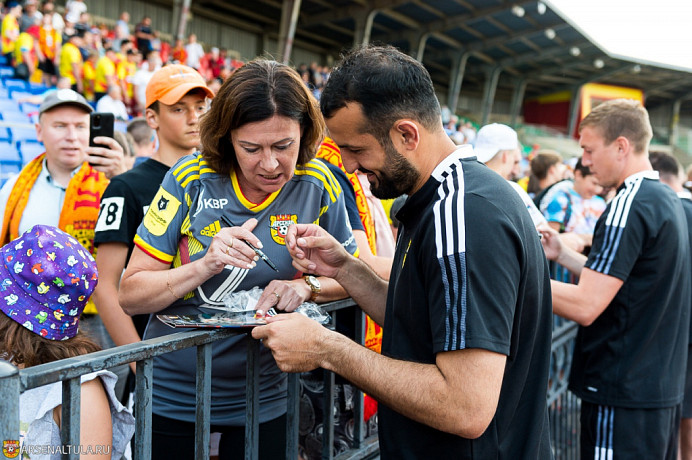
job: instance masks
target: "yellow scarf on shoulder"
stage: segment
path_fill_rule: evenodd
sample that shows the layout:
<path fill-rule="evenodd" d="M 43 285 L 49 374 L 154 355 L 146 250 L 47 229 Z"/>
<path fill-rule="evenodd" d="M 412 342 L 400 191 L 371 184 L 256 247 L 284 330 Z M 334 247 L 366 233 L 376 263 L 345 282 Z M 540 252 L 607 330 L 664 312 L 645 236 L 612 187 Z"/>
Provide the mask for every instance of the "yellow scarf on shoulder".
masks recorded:
<path fill-rule="evenodd" d="M 359 216 L 364 228 L 372 254 L 376 255 L 376 245 L 375 226 L 370 211 L 364 191 L 355 173 L 348 173 L 344 168 L 339 148 L 332 139 L 326 137 L 320 146 L 315 157 L 325 160 L 341 169 L 346 175 L 355 191 L 357 208 L 359 212 Z"/>
<path fill-rule="evenodd" d="M 98 218 L 101 197 L 109 181 L 103 173 L 92 168 L 86 161 L 69 182 L 59 220 L 58 227 L 76 239 L 95 256 L 96 250 L 94 243 L 95 226 Z M 19 225 L 31 191 L 35 182 L 43 168 L 44 153 L 35 158 L 23 168 L 11 192 L 6 205 L 2 226 L 2 235 L 0 241 L 0 245 L 6 244 L 19 236 Z M 88 313 L 96 313 L 96 309 L 90 300 L 83 312 Z"/>

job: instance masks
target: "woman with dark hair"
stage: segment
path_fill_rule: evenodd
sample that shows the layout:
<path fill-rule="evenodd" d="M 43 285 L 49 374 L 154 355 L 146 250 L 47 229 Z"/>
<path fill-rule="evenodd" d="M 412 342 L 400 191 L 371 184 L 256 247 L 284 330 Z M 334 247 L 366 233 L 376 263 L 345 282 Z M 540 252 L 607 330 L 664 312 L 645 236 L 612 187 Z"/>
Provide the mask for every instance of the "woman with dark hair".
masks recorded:
<path fill-rule="evenodd" d="M 562 157 L 558 152 L 551 150 L 545 149 L 537 152 L 530 162 L 531 174 L 531 179 L 537 182 L 531 186 L 533 192 L 535 186 L 536 205 L 539 206 L 540 199 L 537 197 L 542 197 L 541 193 L 552 185 L 566 178 L 567 172 L 567 168 L 563 161 Z"/>
<path fill-rule="evenodd" d="M 202 151 L 182 158 L 167 174 L 137 232 L 134 251 L 121 282 L 120 303 L 129 314 L 145 313 L 188 314 L 208 312 L 203 305 L 222 306 L 228 294 L 258 286 L 265 288 L 255 308 L 292 311 L 304 301 L 331 301 L 344 293 L 334 280 L 305 276 L 294 268 L 283 239 L 290 224 L 316 222 L 341 241 L 351 253 L 357 253 L 339 184 L 324 163 L 313 158 L 324 133 L 324 124 L 317 103 L 294 69 L 273 61 L 255 60 L 240 68 L 223 84 L 200 124 Z M 157 357 L 154 362 L 152 458 L 192 458 L 194 454 L 195 390 L 195 349 L 189 349 Z M 219 449 L 219 458 L 243 458 L 245 407 L 246 335 L 241 335 L 213 343 L 211 429 L 222 433 Z M 284 458 L 285 450 L 286 380 L 267 349 L 260 347 L 260 439 L 272 439 L 259 445 L 260 458 Z M 157 337 L 174 332 L 152 315 L 144 338 Z M 276 266 L 276 271 L 258 259 L 246 242 L 262 249 Z"/>

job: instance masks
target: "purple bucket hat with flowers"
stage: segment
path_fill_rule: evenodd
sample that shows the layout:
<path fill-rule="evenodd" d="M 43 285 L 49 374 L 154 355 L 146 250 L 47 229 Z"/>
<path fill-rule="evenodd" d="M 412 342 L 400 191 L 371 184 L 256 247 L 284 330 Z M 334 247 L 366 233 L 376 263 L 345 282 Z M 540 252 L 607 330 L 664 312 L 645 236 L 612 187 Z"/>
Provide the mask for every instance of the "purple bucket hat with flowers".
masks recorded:
<path fill-rule="evenodd" d="M 36 334 L 51 340 L 66 340 L 75 336 L 78 330 L 79 318 L 98 281 L 97 266 L 91 254 L 75 239 L 58 228 L 45 225 L 35 225 L 19 237 L 0 248 L 0 255 L 2 259 L 0 266 L 0 310 L 13 320 Z"/>

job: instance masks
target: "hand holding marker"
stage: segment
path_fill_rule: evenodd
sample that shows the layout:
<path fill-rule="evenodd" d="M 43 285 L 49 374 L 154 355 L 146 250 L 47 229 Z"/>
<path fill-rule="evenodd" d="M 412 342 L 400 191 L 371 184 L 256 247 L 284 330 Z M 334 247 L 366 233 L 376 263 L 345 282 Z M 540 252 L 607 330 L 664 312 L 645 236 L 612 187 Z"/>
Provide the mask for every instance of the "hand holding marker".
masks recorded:
<path fill-rule="evenodd" d="M 269 259 L 263 251 L 257 248 L 250 243 L 245 240 L 240 240 L 251 248 L 267 265 L 275 271 L 278 272 L 276 265 Z M 238 226 L 232 222 L 226 215 L 221 215 L 220 219 L 228 226 L 231 227 Z"/>

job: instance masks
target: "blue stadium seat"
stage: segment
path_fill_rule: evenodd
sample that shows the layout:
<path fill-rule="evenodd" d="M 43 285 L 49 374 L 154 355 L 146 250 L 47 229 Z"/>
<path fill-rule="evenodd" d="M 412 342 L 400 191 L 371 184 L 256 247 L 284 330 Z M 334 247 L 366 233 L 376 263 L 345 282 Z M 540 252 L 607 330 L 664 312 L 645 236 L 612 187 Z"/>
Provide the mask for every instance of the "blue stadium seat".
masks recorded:
<path fill-rule="evenodd" d="M 32 94 L 37 95 L 42 94 L 49 88 L 45 86 L 45 85 L 37 83 L 31 83 L 31 81 L 28 85 L 28 89 Z"/>
<path fill-rule="evenodd" d="M 23 124 L 32 123 L 28 115 L 22 112 L 18 111 L 14 111 L 4 110 L 0 109 L 0 113 L 2 116 L 2 120 L 6 122 L 15 123 L 19 123 Z"/>
<path fill-rule="evenodd" d="M 5 162 L 9 163 L 13 162 L 17 162 L 21 165 L 21 157 L 15 145 L 13 144 L 0 144 L 0 162 Z"/>
<path fill-rule="evenodd" d="M 30 97 L 35 95 L 21 88 L 9 88 L 8 91 L 10 99 L 14 100 L 16 101 L 20 99 Z"/>
<path fill-rule="evenodd" d="M 22 167 L 20 163 L 12 162 L 4 162 L 0 160 L 0 188 L 4 185 L 7 180 L 19 173 Z"/>
<path fill-rule="evenodd" d="M 0 113 L 13 112 L 17 112 L 21 113 L 20 107 L 19 106 L 15 100 L 7 99 L 0 99 Z"/>
<path fill-rule="evenodd" d="M 10 78 L 2 79 L 4 87 L 10 90 L 10 95 L 13 89 L 15 90 L 28 91 L 28 84 L 25 80 Z"/>
<path fill-rule="evenodd" d="M 28 124 L 27 127 L 10 127 L 11 138 L 10 142 L 14 143 L 24 141 L 33 141 L 37 142 L 36 129 Z"/>
<path fill-rule="evenodd" d="M 0 79 L 12 78 L 14 75 L 14 68 L 10 66 L 6 66 L 2 65 L 4 66 L 0 66 Z"/>
<path fill-rule="evenodd" d="M 35 141 L 20 141 L 16 143 L 16 148 L 19 155 L 21 159 L 23 165 L 27 164 L 37 156 L 44 152 L 45 148 L 41 142 Z"/>
<path fill-rule="evenodd" d="M 9 128 L 5 127 L 0 127 L 0 150 L 6 147 L 1 143 L 11 143 L 12 140 L 11 135 Z"/>
<path fill-rule="evenodd" d="M 23 102 L 18 104 L 22 112 L 28 115 L 36 112 L 37 113 L 39 109 L 40 105 L 29 102 Z"/>
<path fill-rule="evenodd" d="M 11 178 L 17 175 L 21 171 L 22 167 L 21 163 L 13 162 L 5 162 L 0 159 L 0 188 Z"/>

